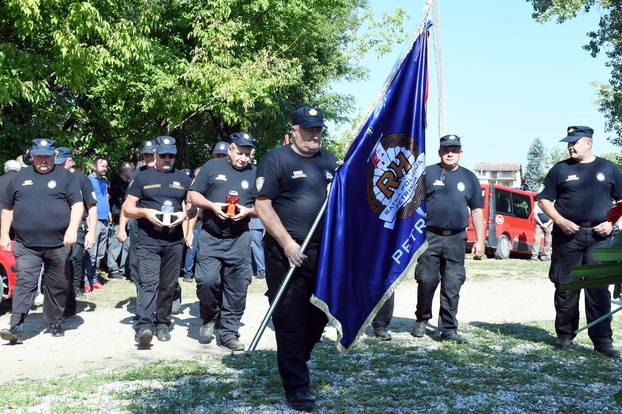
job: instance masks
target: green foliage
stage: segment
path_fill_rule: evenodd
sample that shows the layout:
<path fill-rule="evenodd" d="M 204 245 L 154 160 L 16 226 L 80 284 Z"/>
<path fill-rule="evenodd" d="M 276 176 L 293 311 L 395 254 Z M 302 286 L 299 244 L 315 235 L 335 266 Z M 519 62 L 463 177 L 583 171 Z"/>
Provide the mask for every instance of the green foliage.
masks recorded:
<path fill-rule="evenodd" d="M 596 6 L 601 16 L 598 28 L 588 33 L 589 42 L 583 47 L 594 57 L 603 51 L 608 59 L 607 65 L 611 68 L 611 77 L 608 85 L 597 85 L 599 96 L 598 100 L 600 111 L 604 114 L 607 121 L 606 130 L 614 135 L 608 139 L 616 145 L 622 145 L 622 2 L 610 0 L 526 0 L 531 3 L 534 9 L 533 18 L 541 22 L 555 20 L 560 23 L 573 18 L 581 11 L 587 12 Z"/>
<path fill-rule="evenodd" d="M 524 180 L 527 189 L 533 191 L 537 191 L 541 184 L 547 172 L 546 168 L 548 163 L 548 158 L 546 149 L 541 139 L 539 137 L 534 139 L 528 150 L 527 159 L 527 164 L 525 169 Z"/>
<path fill-rule="evenodd" d="M 136 0 L 117 2 L 102 0 L 8 0 L 0 4 L 0 139 L 0 161 L 20 154 L 35 135 L 46 135 L 74 148 L 82 157 L 105 155 L 114 165 L 136 154 L 141 141 L 164 133 L 173 135 L 178 141 L 180 166 L 196 166 L 203 162 L 207 154 L 203 144 L 212 144 L 239 130 L 248 131 L 258 138 L 260 154 L 275 145 L 287 130 L 291 111 L 304 103 L 318 103 L 332 121 L 340 122 L 353 105 L 352 96 L 331 93 L 327 88 L 334 80 L 363 78 L 366 72 L 358 63 L 366 52 L 383 53 L 406 36 L 403 29 L 404 11 L 398 10 L 394 15 L 372 16 L 365 0 L 218 0 L 208 2 L 196 0 Z"/>

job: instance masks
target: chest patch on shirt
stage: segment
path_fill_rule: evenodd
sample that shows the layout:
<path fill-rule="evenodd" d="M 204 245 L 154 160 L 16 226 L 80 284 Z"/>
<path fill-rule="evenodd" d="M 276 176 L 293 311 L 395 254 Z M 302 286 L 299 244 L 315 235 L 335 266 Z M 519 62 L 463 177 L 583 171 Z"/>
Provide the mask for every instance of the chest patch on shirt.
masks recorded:
<path fill-rule="evenodd" d="M 567 177 L 566 182 L 571 181 L 575 181 L 579 180 L 579 178 L 576 174 L 572 174 Z"/>
<path fill-rule="evenodd" d="M 241 183 L 241 187 L 246 190 L 247 189 L 249 188 L 249 182 L 246 180 L 242 180 Z"/>
<path fill-rule="evenodd" d="M 33 181 L 31 180 L 25 180 L 22 185 L 23 186 L 31 186 L 33 185 Z"/>
<path fill-rule="evenodd" d="M 176 189 L 184 190 L 184 188 L 179 182 L 175 181 L 173 181 L 170 185 L 169 183 L 169 188 Z"/>
<path fill-rule="evenodd" d="M 458 182 L 457 184 L 457 188 L 460 192 L 464 192 L 465 190 L 465 184 L 462 182 Z"/>
<path fill-rule="evenodd" d="M 433 182 L 433 186 L 443 186 L 445 185 L 443 181 L 437 179 Z"/>
<path fill-rule="evenodd" d="M 300 170 L 296 170 L 292 172 L 294 173 L 293 174 L 291 178 L 296 179 L 300 178 L 304 178 L 308 176 L 303 172 L 305 171 Z"/>
<path fill-rule="evenodd" d="M 48 187 L 48 188 L 52 189 L 56 188 L 57 184 L 55 180 L 50 180 L 47 185 Z"/>
<path fill-rule="evenodd" d="M 605 179 L 605 175 L 601 172 L 600 172 L 596 174 L 596 178 L 599 182 L 603 182 Z"/>
<path fill-rule="evenodd" d="M 227 179 L 226 175 L 222 174 L 220 174 L 215 177 L 215 180 L 222 181 L 227 181 Z"/>
<path fill-rule="evenodd" d="M 262 188 L 264 183 L 265 179 L 264 177 L 257 177 L 256 180 L 256 187 L 258 191 L 261 191 Z"/>
<path fill-rule="evenodd" d="M 143 189 L 148 190 L 146 189 L 150 189 L 161 188 L 161 184 L 149 184 L 151 185 L 147 185 L 143 186 Z"/>

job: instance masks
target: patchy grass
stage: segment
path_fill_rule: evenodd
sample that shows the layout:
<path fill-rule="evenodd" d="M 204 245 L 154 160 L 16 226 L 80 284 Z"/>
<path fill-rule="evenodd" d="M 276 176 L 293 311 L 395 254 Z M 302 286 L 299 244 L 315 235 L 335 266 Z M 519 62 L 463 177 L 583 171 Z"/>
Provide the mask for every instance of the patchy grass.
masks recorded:
<path fill-rule="evenodd" d="M 609 360 L 593 352 L 586 334 L 580 335 L 575 346 L 566 352 L 553 350 L 552 323 L 504 324 L 474 323 L 465 327 L 463 334 L 470 341 L 465 346 L 438 342 L 433 336 L 415 340 L 406 332 L 394 332 L 394 341 L 380 342 L 367 337 L 349 354 L 342 356 L 335 351 L 334 344 L 327 340 L 316 347 L 311 363 L 313 390 L 317 397 L 320 412 L 335 413 L 365 412 L 374 413 L 424 412 L 429 413 L 567 413 L 620 413 L 621 407 L 610 398 L 622 385 L 620 376 L 622 362 Z M 59 377 L 48 380 L 26 380 L 0 385 L 0 412 L 100 413 L 215 413 L 286 412 L 274 352 L 259 351 L 251 354 L 238 354 L 221 357 L 214 355 L 199 355 L 192 361 L 150 363 L 117 370 L 91 371 L 78 375 Z M 615 319 L 615 341 L 621 342 L 622 321 Z"/>

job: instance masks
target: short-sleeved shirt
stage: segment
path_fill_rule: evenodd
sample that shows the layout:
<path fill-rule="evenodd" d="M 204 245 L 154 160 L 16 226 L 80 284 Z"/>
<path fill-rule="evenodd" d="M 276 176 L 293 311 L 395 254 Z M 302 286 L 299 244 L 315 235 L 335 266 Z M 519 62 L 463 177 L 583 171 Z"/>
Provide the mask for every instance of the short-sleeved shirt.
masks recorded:
<path fill-rule="evenodd" d="M 587 163 L 581 163 L 571 159 L 564 160 L 554 165 L 547 174 L 544 180 L 543 186 L 537 195 L 537 200 L 547 200 L 555 202 L 555 208 L 563 217 L 580 225 L 585 222 L 596 223 L 606 221 L 608 211 L 612 206 L 613 201 L 622 200 L 622 174 L 614 163 L 597 156 L 594 161 Z"/>
<path fill-rule="evenodd" d="M 88 216 L 88 208 L 97 204 L 96 197 L 94 190 L 90 181 L 82 172 L 78 171 L 73 171 L 72 175 L 79 183 L 82 200 L 84 204 L 84 208 L 83 219 L 84 221 Z"/>
<path fill-rule="evenodd" d="M 71 206 L 82 201 L 79 183 L 70 172 L 58 166 L 48 173 L 40 174 L 32 166 L 21 170 L 10 182 L 2 200 L 3 208 L 13 210 L 12 228 L 15 233 L 15 239 L 28 247 L 59 247 L 63 245 L 64 234 L 70 223 Z"/>
<path fill-rule="evenodd" d="M 129 184 L 130 183 L 119 176 L 115 176 L 111 181 L 109 192 L 110 199 L 109 197 L 110 210 L 114 223 L 118 225 L 123 203 L 126 195 Z"/>
<path fill-rule="evenodd" d="M 427 226 L 446 230 L 457 231 L 463 230 L 468 226 L 469 218 L 469 209 L 483 208 L 484 202 L 479 181 L 473 172 L 461 166 L 453 171 L 445 171 L 439 163 L 427 167 L 425 172 L 426 178 L 426 206 Z"/>
<path fill-rule="evenodd" d="M 172 205 L 174 213 L 183 211 L 183 203 L 190 185 L 190 178 L 185 174 L 175 169 L 168 172 L 163 172 L 153 168 L 149 168 L 137 173 L 128 188 L 128 194 L 139 198 L 138 207 L 161 211 L 165 203 Z M 164 227 L 159 229 L 146 219 L 142 218 L 137 220 L 138 226 L 136 233 L 137 244 L 148 245 L 166 246 L 181 243 L 183 239 L 182 223 L 172 228 Z"/>
<path fill-rule="evenodd" d="M 250 164 L 243 170 L 236 170 L 226 158 L 208 160 L 201 168 L 198 175 L 191 184 L 190 190 L 201 193 L 205 198 L 212 202 L 225 203 L 228 194 L 232 191 L 236 191 L 239 198 L 238 204 L 248 208 L 253 206 L 253 191 L 256 170 Z M 231 238 L 250 230 L 249 223 L 250 217 L 239 221 L 218 219 L 211 210 L 203 210 L 203 228 L 213 236 L 221 238 Z"/>
<path fill-rule="evenodd" d="M 327 151 L 321 150 L 311 157 L 304 157 L 296 153 L 290 146 L 286 145 L 269 151 L 258 166 L 256 182 L 256 190 L 257 196 L 264 196 L 272 201 L 272 205 L 283 225 L 293 239 L 300 242 L 306 237 L 327 196 L 327 186 L 332 180 L 335 172 L 337 160 L 335 156 Z M 314 234 L 312 241 L 319 242 L 321 238 L 321 224 Z"/>
<path fill-rule="evenodd" d="M 110 207 L 108 201 L 108 182 L 106 179 L 97 177 L 93 172 L 88 177 L 96 194 L 96 197 L 98 202 L 97 204 L 98 220 L 109 220 Z"/>

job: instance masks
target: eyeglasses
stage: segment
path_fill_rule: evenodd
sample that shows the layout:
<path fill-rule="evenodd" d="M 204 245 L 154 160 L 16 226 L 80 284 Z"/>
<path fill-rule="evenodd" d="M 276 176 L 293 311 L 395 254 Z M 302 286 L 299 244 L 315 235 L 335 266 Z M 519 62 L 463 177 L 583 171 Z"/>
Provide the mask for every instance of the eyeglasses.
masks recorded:
<path fill-rule="evenodd" d="M 171 158 L 175 158 L 175 154 L 158 154 L 158 157 L 162 159 L 168 158 L 173 159 Z"/>

